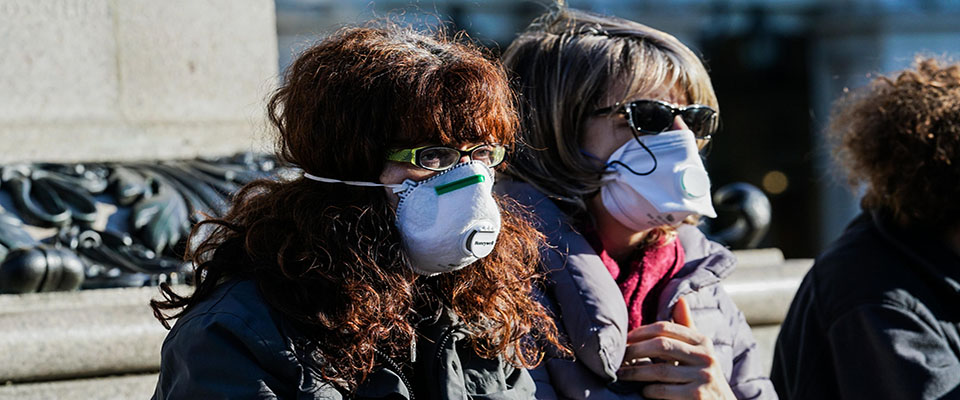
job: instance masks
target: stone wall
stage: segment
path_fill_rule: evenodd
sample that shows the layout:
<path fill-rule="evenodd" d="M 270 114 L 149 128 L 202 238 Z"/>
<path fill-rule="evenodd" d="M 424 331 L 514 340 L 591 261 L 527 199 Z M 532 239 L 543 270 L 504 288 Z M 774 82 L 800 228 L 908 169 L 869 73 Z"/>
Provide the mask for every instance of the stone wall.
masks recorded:
<path fill-rule="evenodd" d="M 0 163 L 23 161 L 92 161 L 188 158 L 200 155 L 220 155 L 249 150 L 264 150 L 264 102 L 277 81 L 277 43 L 273 0 L 0 0 L 0 138 L 3 142 Z"/>

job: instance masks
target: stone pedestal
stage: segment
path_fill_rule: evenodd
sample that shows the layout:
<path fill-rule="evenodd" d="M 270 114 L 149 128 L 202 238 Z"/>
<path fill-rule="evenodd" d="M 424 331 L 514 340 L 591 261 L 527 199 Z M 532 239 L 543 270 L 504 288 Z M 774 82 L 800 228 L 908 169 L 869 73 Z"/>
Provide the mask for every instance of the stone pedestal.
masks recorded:
<path fill-rule="evenodd" d="M 6 361 L 0 364 L 0 382 L 40 382 L 112 375 L 150 373 L 159 370 L 161 344 L 167 332 L 153 316 L 149 303 L 150 299 L 160 299 L 160 290 L 155 287 L 107 289 L 18 295 L 0 295 L 0 352 Z M 176 287 L 177 293 L 188 294 L 192 289 L 187 287 Z"/>
<path fill-rule="evenodd" d="M 0 165 L 22 162 L 65 162 L 154 160 L 226 155 L 244 151 L 267 152 L 265 102 L 277 83 L 277 42 L 274 0 L 0 0 Z M 158 294 L 158 288 L 111 289 L 27 295 L 0 295 L 0 384 L 0 398 L 81 398 L 104 399 L 149 397 L 155 383 L 161 343 L 167 331 L 154 319 L 147 302 Z"/>
<path fill-rule="evenodd" d="M 265 151 L 264 101 L 277 83 L 277 46 L 273 0 L 0 0 L 0 138 L 3 142 L 0 163 L 23 161 L 80 161 L 188 158 L 200 155 L 220 155 L 250 150 Z"/>

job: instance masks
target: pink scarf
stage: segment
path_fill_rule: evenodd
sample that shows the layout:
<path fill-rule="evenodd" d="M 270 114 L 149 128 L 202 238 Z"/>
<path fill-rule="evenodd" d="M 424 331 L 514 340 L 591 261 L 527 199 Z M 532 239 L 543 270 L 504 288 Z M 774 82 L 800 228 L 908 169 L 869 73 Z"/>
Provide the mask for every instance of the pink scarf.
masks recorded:
<path fill-rule="evenodd" d="M 659 297 L 667 283 L 683 265 L 685 261 L 684 251 L 678 240 L 672 239 L 669 243 L 659 246 L 653 246 L 642 251 L 635 251 L 631 257 L 628 267 L 622 268 L 602 247 L 602 243 L 597 232 L 590 230 L 586 230 L 585 237 L 600 257 L 603 263 L 619 286 L 627 306 L 629 321 L 629 329 L 632 330 L 644 324 L 655 322 L 658 306 Z"/>

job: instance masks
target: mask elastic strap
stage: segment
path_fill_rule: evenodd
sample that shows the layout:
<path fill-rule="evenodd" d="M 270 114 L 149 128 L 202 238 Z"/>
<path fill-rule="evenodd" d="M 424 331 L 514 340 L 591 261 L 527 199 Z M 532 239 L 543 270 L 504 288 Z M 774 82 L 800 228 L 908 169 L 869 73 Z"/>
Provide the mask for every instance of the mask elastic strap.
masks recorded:
<path fill-rule="evenodd" d="M 640 140 L 639 136 L 634 133 L 635 139 L 642 148 L 649 154 L 653 161 L 653 166 L 649 171 L 642 173 L 637 172 L 628 165 L 617 160 L 612 161 L 607 163 L 606 167 L 608 168 L 614 165 L 619 165 L 623 167 L 631 173 L 638 176 L 644 176 L 649 175 L 655 171 L 658 165 L 657 159 L 653 152 Z"/>
<path fill-rule="evenodd" d="M 382 187 L 391 188 L 394 193 L 402 192 L 416 183 L 408 179 L 401 184 L 386 184 L 370 182 L 341 180 L 316 176 L 304 171 L 303 176 L 308 179 L 325 183 L 339 183 L 353 186 L 368 187 Z"/>

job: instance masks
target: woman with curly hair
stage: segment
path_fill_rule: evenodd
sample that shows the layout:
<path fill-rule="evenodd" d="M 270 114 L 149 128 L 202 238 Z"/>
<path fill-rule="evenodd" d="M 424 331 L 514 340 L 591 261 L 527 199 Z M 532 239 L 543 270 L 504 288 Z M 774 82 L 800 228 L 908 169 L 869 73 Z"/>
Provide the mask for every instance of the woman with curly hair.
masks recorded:
<path fill-rule="evenodd" d="M 280 181 L 260 180 L 242 188 L 225 218 L 202 222 L 213 230 L 191 253 L 196 266 L 196 290 L 184 297 L 163 286 L 164 300 L 151 303 L 162 324 L 177 319 L 163 344 L 161 369 L 154 399 L 272 398 L 325 399 L 356 398 L 448 399 L 481 398 L 531 398 L 535 388 L 526 368 L 539 363 L 541 342 L 558 346 L 554 327 L 543 307 L 530 297 L 542 236 L 518 214 L 516 205 L 493 195 L 494 170 L 504 159 L 505 148 L 514 142 L 518 122 L 509 85 L 501 69 L 472 46 L 390 25 L 345 28 L 303 52 L 287 71 L 285 81 L 269 102 L 269 117 L 277 128 L 278 157 L 304 170 L 302 176 Z"/>
<path fill-rule="evenodd" d="M 506 171 L 513 180 L 501 179 L 498 188 L 532 209 L 551 247 L 543 257 L 549 283 L 543 300 L 552 308 L 577 357 L 574 361 L 553 356 L 534 372 L 538 398 L 667 399 L 698 398 L 776 398 L 755 348 L 755 341 L 743 316 L 719 282 L 733 271 L 736 258 L 720 244 L 708 241 L 695 225 L 700 216 L 715 216 L 710 197 L 710 183 L 699 152 L 717 129 L 718 107 L 710 79 L 699 58 L 673 36 L 635 22 L 565 8 L 539 18 L 508 47 L 502 59 L 513 75 L 521 96 L 523 145 Z"/>
<path fill-rule="evenodd" d="M 960 398 L 960 64 L 943 64 L 935 60 L 918 58 L 914 67 L 890 77 L 878 77 L 864 90 L 855 92 L 838 102 L 831 125 L 839 162 L 847 168 L 852 188 L 865 188 L 861 214 L 853 220 L 841 237 L 820 255 L 802 283 L 781 329 L 776 347 L 772 378 L 781 396 L 790 399 L 922 399 Z"/>

